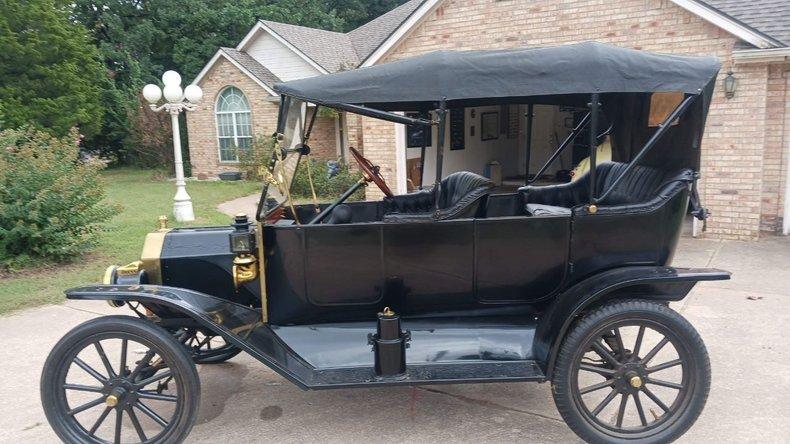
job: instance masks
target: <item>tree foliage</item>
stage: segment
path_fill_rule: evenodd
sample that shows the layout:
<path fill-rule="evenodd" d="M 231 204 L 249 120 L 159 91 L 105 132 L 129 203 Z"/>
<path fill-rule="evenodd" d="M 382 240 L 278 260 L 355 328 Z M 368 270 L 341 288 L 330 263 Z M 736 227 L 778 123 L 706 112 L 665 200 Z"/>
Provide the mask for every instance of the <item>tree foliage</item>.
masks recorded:
<path fill-rule="evenodd" d="M 0 103 L 4 127 L 16 127 L 29 124 L 48 129 L 57 135 L 65 135 L 76 125 L 85 136 L 96 135 L 100 130 L 103 112 L 100 100 L 103 89 L 109 86 L 98 58 L 98 52 L 89 40 L 83 27 L 70 20 L 70 4 L 57 0 L 0 0 L 0 89 Z"/>

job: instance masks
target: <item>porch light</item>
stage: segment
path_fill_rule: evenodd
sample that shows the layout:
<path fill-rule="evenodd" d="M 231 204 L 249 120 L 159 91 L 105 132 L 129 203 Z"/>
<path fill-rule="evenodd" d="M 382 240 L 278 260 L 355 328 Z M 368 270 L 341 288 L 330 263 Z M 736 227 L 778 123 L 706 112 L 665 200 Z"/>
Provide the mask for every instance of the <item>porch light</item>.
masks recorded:
<path fill-rule="evenodd" d="M 724 80 L 725 98 L 730 99 L 734 97 L 737 87 L 737 80 L 734 76 L 732 71 L 730 70 L 727 74 L 726 78 Z"/>
<path fill-rule="evenodd" d="M 162 91 L 158 85 L 152 84 L 147 84 L 143 89 L 143 95 L 146 101 L 151 104 L 156 104 L 162 97 Z"/>
<path fill-rule="evenodd" d="M 198 85 L 192 84 L 187 86 L 184 90 L 184 97 L 188 102 L 193 103 L 197 103 L 201 100 L 203 96 L 203 91 Z"/>
<path fill-rule="evenodd" d="M 176 193 L 174 197 L 174 207 L 173 212 L 177 221 L 182 222 L 195 220 L 191 198 L 186 191 L 186 185 L 184 176 L 178 115 L 182 112 L 197 110 L 196 104 L 203 98 L 203 93 L 200 87 L 196 85 L 189 85 L 182 91 L 181 84 L 182 78 L 176 71 L 167 71 L 162 75 L 163 89 L 155 84 L 149 84 L 144 87 L 142 93 L 150 108 L 155 112 L 162 111 L 169 113 L 171 117 L 174 153 L 174 158 L 176 178 Z M 163 95 L 167 103 L 158 105 Z"/>

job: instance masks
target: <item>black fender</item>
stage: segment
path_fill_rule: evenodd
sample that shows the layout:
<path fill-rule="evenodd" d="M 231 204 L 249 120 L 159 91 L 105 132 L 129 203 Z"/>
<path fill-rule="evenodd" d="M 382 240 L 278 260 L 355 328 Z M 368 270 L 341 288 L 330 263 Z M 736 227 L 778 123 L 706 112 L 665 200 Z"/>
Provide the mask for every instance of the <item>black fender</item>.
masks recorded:
<path fill-rule="evenodd" d="M 612 269 L 592 276 L 576 284 L 556 297 L 541 316 L 537 327 L 533 344 L 533 357 L 545 366 L 543 370 L 549 381 L 552 377 L 556 358 L 561 344 L 573 321 L 588 308 L 593 305 L 604 301 L 621 298 L 655 300 L 668 302 L 682 300 L 699 281 L 729 280 L 730 272 L 716 269 L 699 269 L 656 266 L 636 266 Z"/>
<path fill-rule="evenodd" d="M 311 366 L 295 354 L 272 330 L 268 325 L 262 322 L 262 314 L 259 310 L 195 291 L 178 288 L 154 285 L 93 285 L 66 290 L 66 298 L 82 300 L 101 300 L 131 302 L 138 302 L 163 319 L 186 316 L 250 354 L 279 374 L 303 389 L 309 388 L 304 381 L 308 380 L 311 372 Z"/>

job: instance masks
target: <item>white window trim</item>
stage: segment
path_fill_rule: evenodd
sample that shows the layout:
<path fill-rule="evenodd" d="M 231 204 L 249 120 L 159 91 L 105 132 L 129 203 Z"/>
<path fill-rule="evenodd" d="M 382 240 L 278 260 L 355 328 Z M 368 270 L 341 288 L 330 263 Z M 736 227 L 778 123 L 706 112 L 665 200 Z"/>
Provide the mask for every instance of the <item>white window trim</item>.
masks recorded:
<path fill-rule="evenodd" d="M 230 88 L 234 88 L 241 92 L 249 105 L 250 103 L 242 89 L 234 85 L 227 85 L 220 90 L 216 97 L 213 113 L 214 117 L 218 160 L 220 164 L 232 165 L 236 165 L 241 162 L 236 154 L 236 160 L 222 160 L 222 154 L 221 139 L 230 139 L 230 137 L 224 137 L 219 135 L 219 123 L 218 114 L 231 114 L 233 123 L 233 142 L 238 150 L 238 140 L 239 138 L 236 125 L 236 114 L 243 113 L 238 111 L 217 111 L 220 99 L 225 91 Z M 251 106 L 249 106 L 250 109 L 245 113 L 249 114 L 250 124 L 250 139 L 253 139 L 254 132 L 253 128 L 252 111 Z M 240 136 L 244 138 L 248 137 Z"/>

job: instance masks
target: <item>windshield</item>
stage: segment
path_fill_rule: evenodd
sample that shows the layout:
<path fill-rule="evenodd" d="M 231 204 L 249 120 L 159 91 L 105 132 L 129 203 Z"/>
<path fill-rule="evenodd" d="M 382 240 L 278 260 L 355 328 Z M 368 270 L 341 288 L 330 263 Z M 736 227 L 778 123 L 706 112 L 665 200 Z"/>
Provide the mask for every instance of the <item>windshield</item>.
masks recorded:
<path fill-rule="evenodd" d="M 275 148 L 279 146 L 280 150 L 275 149 L 273 154 L 274 162 L 266 178 L 267 184 L 264 193 L 265 203 L 264 214 L 281 205 L 288 204 L 290 197 L 290 189 L 301 155 L 297 148 L 301 145 L 306 113 L 306 103 L 298 99 L 286 98 L 282 104 L 281 121 L 278 126 L 282 138 L 279 143 L 275 143 Z"/>

